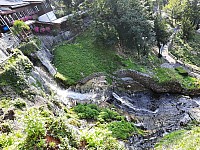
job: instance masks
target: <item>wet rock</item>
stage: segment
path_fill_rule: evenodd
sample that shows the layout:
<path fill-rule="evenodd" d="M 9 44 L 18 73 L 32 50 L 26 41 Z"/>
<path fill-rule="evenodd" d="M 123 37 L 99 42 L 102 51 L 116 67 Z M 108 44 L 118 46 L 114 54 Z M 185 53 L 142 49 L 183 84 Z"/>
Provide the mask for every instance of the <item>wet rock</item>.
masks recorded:
<path fill-rule="evenodd" d="M 180 126 L 186 126 L 191 120 L 190 116 L 188 114 L 184 114 L 186 115 L 182 118 L 181 119 L 179 122 Z"/>
<path fill-rule="evenodd" d="M 14 110 L 8 110 L 8 111 L 4 116 L 3 120 L 14 120 L 15 118 L 15 114 Z"/>
<path fill-rule="evenodd" d="M 189 111 L 190 117 L 200 123 L 200 108 L 194 108 Z"/>

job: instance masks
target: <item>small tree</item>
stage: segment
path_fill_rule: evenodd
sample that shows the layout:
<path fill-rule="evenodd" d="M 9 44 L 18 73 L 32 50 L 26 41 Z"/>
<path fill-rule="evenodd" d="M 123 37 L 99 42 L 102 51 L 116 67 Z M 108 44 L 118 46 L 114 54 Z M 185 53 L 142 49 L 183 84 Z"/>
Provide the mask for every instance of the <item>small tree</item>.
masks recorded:
<path fill-rule="evenodd" d="M 14 23 L 12 28 L 11 28 L 13 33 L 17 36 L 18 36 L 24 40 L 26 37 L 27 39 L 27 35 L 25 31 L 30 30 L 30 27 L 22 21 L 18 20 L 17 19 Z"/>
<path fill-rule="evenodd" d="M 188 40 L 188 39 L 192 38 L 195 32 L 195 26 L 194 28 L 192 21 L 191 23 L 190 19 L 184 17 L 182 20 L 181 25 L 181 35 L 184 40 Z"/>
<path fill-rule="evenodd" d="M 163 45 L 167 44 L 168 41 L 170 36 L 170 32 L 167 31 L 167 26 L 164 20 L 159 16 L 157 16 L 154 21 L 154 27 L 153 29 L 155 33 L 157 44 L 157 45 L 159 49 L 159 54 L 161 54 L 161 45 Z"/>

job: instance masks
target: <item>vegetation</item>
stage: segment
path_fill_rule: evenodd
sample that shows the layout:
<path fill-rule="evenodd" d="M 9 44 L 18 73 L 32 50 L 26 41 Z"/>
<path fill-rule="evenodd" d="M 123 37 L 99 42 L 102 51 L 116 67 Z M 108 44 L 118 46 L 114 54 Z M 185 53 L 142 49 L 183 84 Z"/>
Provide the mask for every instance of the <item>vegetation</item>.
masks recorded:
<path fill-rule="evenodd" d="M 22 43 L 19 47 L 19 48 L 23 53 L 24 55 L 29 56 L 31 55 L 29 54 L 36 52 L 38 49 L 39 51 L 40 45 L 40 41 L 38 39 L 34 39 L 26 43 Z"/>
<path fill-rule="evenodd" d="M 155 147 L 156 150 L 160 150 L 164 149 L 168 150 L 175 149 L 187 150 L 194 149 L 194 150 L 199 148 L 200 146 L 200 141 L 199 143 L 200 135 L 200 127 L 195 127 L 190 130 L 186 130 L 182 129 L 182 130 L 175 131 L 166 135 Z"/>
<path fill-rule="evenodd" d="M 73 108 L 75 112 L 77 112 L 78 115 L 80 119 L 85 119 L 89 120 L 94 119 L 92 120 L 97 120 L 103 123 L 104 122 L 109 122 L 115 120 L 124 120 L 124 118 L 116 112 L 111 110 L 107 108 L 103 108 L 103 109 L 96 106 L 98 105 L 90 104 L 86 105 L 80 104 L 79 104 Z"/>
<path fill-rule="evenodd" d="M 30 28 L 27 24 L 22 21 L 18 20 L 16 20 L 13 25 L 12 30 L 13 33 L 20 38 L 22 38 L 22 40 L 23 40 L 27 38 L 27 34 L 26 33 L 29 29 L 30 31 Z"/>
<path fill-rule="evenodd" d="M 190 89 L 199 89 L 200 87 L 200 80 L 196 78 L 194 78 L 190 76 L 186 76 L 187 72 L 186 74 L 185 70 L 179 68 L 179 70 L 177 71 L 174 69 L 162 68 L 158 68 L 156 69 L 155 70 L 155 77 L 154 75 L 155 81 L 156 79 L 159 83 L 163 84 L 167 83 L 171 83 L 176 82 L 181 84 L 183 88 Z M 183 74 L 180 74 L 180 72 L 182 73 L 183 71 Z"/>
<path fill-rule="evenodd" d="M 76 82 L 85 77 L 93 73 L 98 72 L 112 73 L 113 72 L 120 66 L 120 59 L 114 50 L 110 48 L 97 46 L 93 44 L 93 38 L 90 33 L 86 33 L 76 39 L 76 43 L 74 44 L 69 44 L 61 45 L 55 48 L 54 54 L 55 56 L 54 60 L 54 64 L 60 74 L 61 73 L 65 78 L 65 82 L 67 81 L 69 85 L 76 83 Z"/>
<path fill-rule="evenodd" d="M 124 121 L 117 121 L 115 122 L 110 122 L 112 123 L 108 124 L 108 128 L 111 132 L 112 131 L 113 136 L 119 139 L 121 139 L 125 140 L 130 137 L 133 133 L 138 133 L 138 130 L 132 123 Z"/>
<path fill-rule="evenodd" d="M 116 0 L 112 1 L 108 0 L 103 0 L 101 1 L 95 1 L 92 6 L 91 4 L 93 18 L 94 18 L 95 25 L 94 23 L 94 29 L 95 37 L 97 38 L 96 41 L 105 44 L 111 45 L 119 43 L 122 47 L 125 47 L 130 49 L 138 54 L 138 56 L 142 55 L 146 55 L 148 52 L 148 44 L 150 44 L 151 38 L 151 33 L 152 29 L 151 25 L 148 20 L 148 17 L 145 15 L 144 8 L 139 1 L 135 0 L 136 1 L 126 0 Z"/>
<path fill-rule="evenodd" d="M 3 69 L 0 73 L 0 86 L 5 86 L 12 85 L 10 86 L 15 87 L 15 90 L 24 89 L 24 88 L 26 85 L 26 83 L 24 77 L 26 74 L 30 73 L 30 72 L 32 68 L 32 64 L 28 58 L 22 55 L 20 51 L 16 50 L 15 54 L 11 57 L 9 58 L 5 64 L 1 64 Z"/>
<path fill-rule="evenodd" d="M 187 41 L 182 40 L 179 35 L 176 36 L 174 40 L 173 48 L 171 50 L 172 54 L 177 57 L 177 58 L 185 63 L 191 64 L 200 67 L 200 62 L 199 58 L 200 54 L 200 42 L 199 44 L 200 38 L 200 34 L 195 34 L 195 36 L 191 39 Z"/>

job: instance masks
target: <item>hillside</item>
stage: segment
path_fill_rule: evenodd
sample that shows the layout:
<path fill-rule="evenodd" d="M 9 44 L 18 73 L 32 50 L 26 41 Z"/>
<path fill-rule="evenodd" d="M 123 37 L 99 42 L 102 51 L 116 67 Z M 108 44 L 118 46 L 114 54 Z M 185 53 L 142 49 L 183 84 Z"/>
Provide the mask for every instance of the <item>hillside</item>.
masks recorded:
<path fill-rule="evenodd" d="M 177 0 L 160 1 L 144 0 L 112 0 L 91 1 L 83 0 L 66 1 L 62 0 L 48 1 L 26 1 L 13 2 L 5 0 L 10 6 L 0 2 L 0 22 L 5 28 L 1 28 L 0 47 L 0 149 L 6 150 L 138 150 L 155 149 L 159 150 L 166 149 L 197 150 L 200 146 L 199 140 L 200 106 L 200 70 L 199 47 L 200 35 L 197 31 L 200 23 L 200 6 L 198 0 L 185 1 Z M 42 15 L 46 14 L 47 18 Z"/>

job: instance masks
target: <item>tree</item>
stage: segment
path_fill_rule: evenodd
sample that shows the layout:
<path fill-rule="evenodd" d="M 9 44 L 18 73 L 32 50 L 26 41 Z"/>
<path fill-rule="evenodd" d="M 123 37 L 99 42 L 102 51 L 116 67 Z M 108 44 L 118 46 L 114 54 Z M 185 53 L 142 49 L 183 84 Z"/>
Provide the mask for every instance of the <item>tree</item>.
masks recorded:
<path fill-rule="evenodd" d="M 157 15 L 154 21 L 154 27 L 153 29 L 155 33 L 157 44 L 157 45 L 159 49 L 159 54 L 161 54 L 161 45 L 163 45 L 167 44 L 168 41 L 170 36 L 170 32 L 167 31 L 167 26 L 165 22 L 161 17 L 161 16 L 158 15 L 158 17 Z"/>
<path fill-rule="evenodd" d="M 27 24 L 22 21 L 18 20 L 17 19 L 14 23 L 12 28 L 11 28 L 13 33 L 17 36 L 19 35 L 20 39 L 22 36 L 23 41 L 26 37 L 27 39 L 27 36 L 26 31 L 30 30 L 30 28 Z"/>
<path fill-rule="evenodd" d="M 192 23 L 189 18 L 184 17 L 182 20 L 181 25 L 181 31 L 182 39 L 187 40 L 192 38 L 194 34 L 194 27 Z"/>
<path fill-rule="evenodd" d="M 184 17 L 188 18 L 192 23 L 195 27 L 196 29 L 200 28 L 198 26 L 200 23 L 200 4 L 199 0 L 187 0 L 186 6 L 184 10 Z"/>
<path fill-rule="evenodd" d="M 186 5 L 186 0 L 169 0 L 168 4 L 165 6 L 165 9 L 166 11 L 170 16 L 172 20 L 172 24 L 175 25 L 177 21 L 181 21 L 181 19 L 183 15 L 184 9 Z"/>
<path fill-rule="evenodd" d="M 93 3 L 93 4 L 91 8 L 92 10 L 93 18 L 95 23 L 94 26 L 95 32 L 97 39 L 103 41 L 103 42 L 110 41 L 107 43 L 120 43 L 120 45 L 129 49 L 133 49 L 137 50 L 138 55 L 145 54 L 147 53 L 148 49 L 147 50 L 147 45 L 151 38 L 151 34 L 152 28 L 150 23 L 148 19 L 143 10 L 145 10 L 140 3 L 140 1 L 136 0 L 98 0 Z"/>

